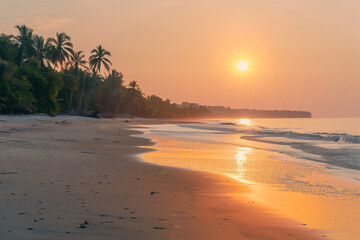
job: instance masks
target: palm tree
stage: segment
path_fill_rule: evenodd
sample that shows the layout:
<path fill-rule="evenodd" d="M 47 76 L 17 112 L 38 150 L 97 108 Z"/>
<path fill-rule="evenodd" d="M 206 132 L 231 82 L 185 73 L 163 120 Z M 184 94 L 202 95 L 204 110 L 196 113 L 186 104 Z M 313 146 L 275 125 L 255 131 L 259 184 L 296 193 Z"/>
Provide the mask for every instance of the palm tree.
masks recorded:
<path fill-rule="evenodd" d="M 84 93 L 85 81 L 89 79 L 91 74 L 89 72 L 81 71 L 79 76 L 80 80 L 82 83 L 82 89 L 80 94 L 79 101 L 77 107 L 77 113 L 80 113 L 81 110 L 83 97 Z"/>
<path fill-rule="evenodd" d="M 56 35 L 56 39 L 54 38 L 48 38 L 46 44 L 50 49 L 49 53 L 49 57 L 52 62 L 53 62 L 54 66 L 54 68 L 58 66 L 58 63 L 60 66 L 62 70 L 64 68 L 64 64 L 70 57 L 70 55 L 73 51 L 73 45 L 71 42 L 71 37 L 64 33 L 57 33 Z"/>
<path fill-rule="evenodd" d="M 34 43 L 33 38 L 33 29 L 28 28 L 24 25 L 18 26 L 20 25 L 16 25 L 15 28 L 17 28 L 19 32 L 19 35 L 13 37 L 15 41 L 18 45 L 18 50 L 19 48 L 17 59 L 18 57 L 20 65 L 21 67 L 25 59 L 29 59 L 30 57 L 35 55 L 35 50 L 33 44 Z"/>
<path fill-rule="evenodd" d="M 1 64 L 3 64 L 3 62 L 1 62 L 1 60 L 5 60 L 8 61 L 13 58 L 13 54 L 17 48 L 17 45 L 13 42 L 14 36 L 10 35 L 6 35 L 3 33 L 0 34 L 0 65 Z"/>
<path fill-rule="evenodd" d="M 33 38 L 34 43 L 34 47 L 36 54 L 36 56 L 42 67 L 44 67 L 45 66 L 45 62 L 46 56 L 49 50 L 45 44 L 44 38 L 41 36 L 35 35 Z"/>
<path fill-rule="evenodd" d="M 87 88 L 86 95 L 84 110 L 85 113 L 88 112 L 88 109 L 92 98 L 94 94 L 100 85 L 103 81 L 103 77 L 99 75 L 95 74 L 92 74 L 90 79 L 85 83 Z"/>
<path fill-rule="evenodd" d="M 132 81 L 129 83 L 129 87 L 133 89 L 140 90 L 139 86 L 137 82 L 138 81 Z"/>
<path fill-rule="evenodd" d="M 112 65 L 111 61 L 107 58 L 105 57 L 107 56 L 111 56 L 111 52 L 104 50 L 100 44 L 97 48 L 92 50 L 91 52 L 92 54 L 89 59 L 90 66 L 92 69 L 94 73 L 100 73 L 101 69 L 101 65 L 104 65 L 108 72 L 110 69 L 110 65 Z"/>
<path fill-rule="evenodd" d="M 125 97 L 126 106 L 125 109 L 127 113 L 136 115 L 137 114 L 141 114 L 143 113 L 144 99 L 143 94 L 137 82 L 135 81 L 131 81 L 128 86 L 129 86 L 127 93 Z"/>
<path fill-rule="evenodd" d="M 101 98 L 104 108 L 105 112 L 110 113 L 116 114 L 120 113 L 120 109 L 122 100 L 124 93 L 124 89 L 123 82 L 124 82 L 122 73 L 115 70 L 112 70 L 112 71 L 104 80 L 101 86 L 103 87 L 100 90 Z"/>
<path fill-rule="evenodd" d="M 70 60 L 71 61 L 67 62 L 66 66 L 70 66 L 73 70 L 73 74 L 76 76 L 78 76 L 79 69 L 82 67 L 83 68 L 88 69 L 87 65 L 86 67 L 87 62 L 85 59 L 85 54 L 84 56 L 83 51 L 72 51 L 70 55 Z M 73 90 L 72 89 L 70 93 L 69 112 L 71 111 L 71 110 L 73 94 Z M 82 98 L 84 90 L 84 78 L 82 78 L 82 83 L 81 98 Z"/>
<path fill-rule="evenodd" d="M 123 78 L 123 74 L 120 72 L 115 71 L 117 70 L 112 70 L 112 72 L 108 75 L 106 79 L 111 88 L 115 89 L 123 86 L 124 81 Z"/>
<path fill-rule="evenodd" d="M 85 65 L 88 63 L 85 59 L 85 54 L 84 56 L 83 51 L 72 51 L 70 55 L 70 61 L 66 63 L 66 67 L 70 66 L 74 71 L 74 75 L 76 75 L 77 76 L 79 68 L 83 68 L 87 69 L 89 68 Z"/>

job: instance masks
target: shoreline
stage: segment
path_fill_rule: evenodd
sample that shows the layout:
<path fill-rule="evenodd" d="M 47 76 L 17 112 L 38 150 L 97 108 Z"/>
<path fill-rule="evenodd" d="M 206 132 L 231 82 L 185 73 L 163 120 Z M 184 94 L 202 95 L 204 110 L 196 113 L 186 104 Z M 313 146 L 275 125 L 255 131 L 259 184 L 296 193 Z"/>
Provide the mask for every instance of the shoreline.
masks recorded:
<path fill-rule="evenodd" d="M 276 149 L 277 145 L 266 145 L 244 140 L 244 134 L 233 131 L 229 133 L 211 122 L 187 125 L 179 124 L 150 125 L 150 130 L 143 129 L 145 137 L 152 139 L 158 143 L 152 147 L 159 151 L 142 154 L 146 161 L 165 166 L 170 166 L 217 173 L 231 176 L 243 183 L 251 185 L 252 191 L 251 196 L 259 205 L 267 207 L 269 211 L 288 219 L 291 219 L 311 229 L 321 229 L 325 231 L 328 238 L 335 239 L 356 239 L 359 234 L 359 217 L 352 212 L 359 210 L 359 190 L 358 180 L 345 169 L 340 169 L 299 157 L 291 154 L 291 149 Z"/>
<path fill-rule="evenodd" d="M 140 146 L 150 146 L 152 140 L 130 136 L 142 132 L 129 130 L 133 125 L 152 123 L 155 121 L 132 119 L 127 124 L 123 120 L 97 119 L 83 121 L 75 120 L 63 120 L 48 122 L 6 122 L 0 121 L 1 130 L 0 137 L 1 144 L 6 145 L 1 153 L 2 164 L 0 178 L 1 202 L 3 217 L 0 221 L 0 236 L 9 239 L 46 239 L 53 238 L 80 239 L 144 239 L 217 239 L 221 237 L 228 239 L 325 239 L 319 231 L 307 229 L 291 221 L 266 212 L 255 203 L 249 202 L 245 195 L 250 191 L 248 187 L 236 181 L 217 174 L 160 166 L 141 161 L 139 154 L 150 150 Z M 80 229 L 75 226 L 86 220 L 89 224 L 86 229 Z"/>

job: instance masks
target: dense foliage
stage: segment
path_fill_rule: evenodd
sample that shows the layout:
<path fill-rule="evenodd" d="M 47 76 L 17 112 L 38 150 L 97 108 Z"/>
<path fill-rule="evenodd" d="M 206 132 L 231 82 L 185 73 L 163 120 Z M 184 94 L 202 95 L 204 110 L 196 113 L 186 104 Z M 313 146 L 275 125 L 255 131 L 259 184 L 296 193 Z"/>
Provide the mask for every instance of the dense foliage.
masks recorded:
<path fill-rule="evenodd" d="M 182 107 L 154 95 L 145 96 L 137 82 L 133 81 L 126 85 L 122 73 L 111 69 L 111 53 L 100 45 L 92 50 L 88 62 L 83 51 L 75 51 L 71 42 L 71 37 L 65 33 L 56 33 L 55 38 L 49 38 L 45 39 L 41 36 L 36 35 L 32 29 L 24 25 L 15 27 L 18 32 L 17 36 L 0 34 L 0 113 L 12 114 L 17 113 L 45 113 L 53 115 L 59 112 L 77 114 L 88 114 L 92 112 L 99 112 L 111 115 L 118 115 L 125 114 L 144 117 L 161 118 L 180 118 L 209 116 L 209 111 L 206 107 L 191 105 Z M 105 75 L 101 75 L 101 70 L 106 70 Z"/>

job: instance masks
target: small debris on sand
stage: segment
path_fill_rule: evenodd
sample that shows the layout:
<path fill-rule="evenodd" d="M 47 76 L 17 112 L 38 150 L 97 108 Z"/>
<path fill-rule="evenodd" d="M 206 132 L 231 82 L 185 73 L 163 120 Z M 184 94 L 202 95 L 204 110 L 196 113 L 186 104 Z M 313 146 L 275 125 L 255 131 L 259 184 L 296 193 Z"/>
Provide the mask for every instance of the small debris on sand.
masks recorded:
<path fill-rule="evenodd" d="M 153 229 L 162 230 L 166 229 L 167 228 L 159 227 L 152 227 Z"/>
<path fill-rule="evenodd" d="M 94 152 L 87 152 L 83 151 L 80 153 L 89 154 L 97 154 Z"/>
<path fill-rule="evenodd" d="M 17 172 L 0 172 L 1 175 L 8 175 L 17 174 Z"/>
<path fill-rule="evenodd" d="M 77 228 L 86 228 L 86 225 L 84 224 L 79 224 L 78 223 Z"/>

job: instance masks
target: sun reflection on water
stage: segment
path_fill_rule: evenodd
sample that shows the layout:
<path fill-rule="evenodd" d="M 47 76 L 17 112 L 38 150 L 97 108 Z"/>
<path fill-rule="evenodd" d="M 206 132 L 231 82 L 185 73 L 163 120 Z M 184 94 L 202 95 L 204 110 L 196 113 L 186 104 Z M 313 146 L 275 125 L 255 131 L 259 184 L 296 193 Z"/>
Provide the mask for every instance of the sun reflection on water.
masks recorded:
<path fill-rule="evenodd" d="M 237 147 L 236 155 L 235 156 L 235 161 L 236 159 L 238 177 L 242 178 L 244 175 L 245 170 L 244 165 L 247 160 L 247 155 L 251 153 L 252 151 L 252 149 L 251 148 L 241 147 Z"/>
<path fill-rule="evenodd" d="M 238 119 L 238 124 L 243 125 L 250 126 L 251 124 L 251 120 L 249 119 Z"/>

